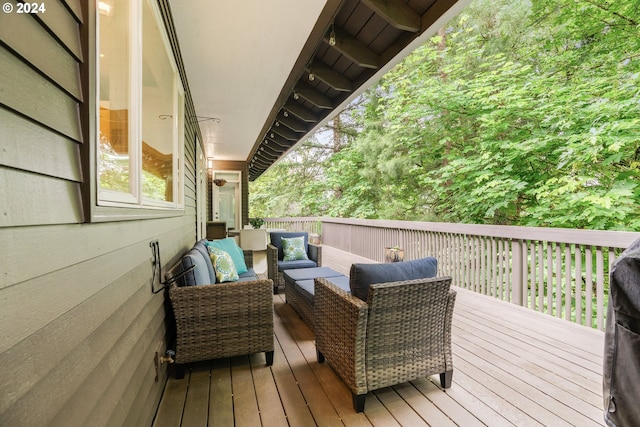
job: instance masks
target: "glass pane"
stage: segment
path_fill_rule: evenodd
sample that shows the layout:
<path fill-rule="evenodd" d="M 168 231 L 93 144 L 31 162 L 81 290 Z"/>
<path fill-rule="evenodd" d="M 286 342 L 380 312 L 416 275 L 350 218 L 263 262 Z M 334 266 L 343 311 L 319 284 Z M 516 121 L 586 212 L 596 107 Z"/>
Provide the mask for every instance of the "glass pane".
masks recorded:
<path fill-rule="evenodd" d="M 130 67 L 129 58 L 129 11 L 127 2 L 119 2 L 99 1 L 100 36 L 99 55 L 100 74 L 99 78 L 100 132 L 98 149 L 99 153 L 99 188 L 131 193 L 130 176 L 129 141 L 130 82 L 129 71 Z"/>
<path fill-rule="evenodd" d="M 176 94 L 175 82 L 176 74 L 164 43 L 161 30 L 148 1 L 144 1 L 143 18 L 142 92 L 142 193 L 144 197 L 164 201 L 173 201 L 173 162 L 174 140 L 177 121 Z"/>
<path fill-rule="evenodd" d="M 223 187 L 219 187 L 219 204 L 220 220 L 226 222 L 227 229 L 235 229 L 236 227 L 235 221 L 236 205 L 236 201 L 235 197 L 237 184 L 228 184 Z"/>
<path fill-rule="evenodd" d="M 230 173 L 222 172 L 216 172 L 215 174 L 215 178 L 218 179 L 223 179 L 227 181 L 228 182 L 239 182 L 239 173 L 235 172 L 228 172 Z"/>

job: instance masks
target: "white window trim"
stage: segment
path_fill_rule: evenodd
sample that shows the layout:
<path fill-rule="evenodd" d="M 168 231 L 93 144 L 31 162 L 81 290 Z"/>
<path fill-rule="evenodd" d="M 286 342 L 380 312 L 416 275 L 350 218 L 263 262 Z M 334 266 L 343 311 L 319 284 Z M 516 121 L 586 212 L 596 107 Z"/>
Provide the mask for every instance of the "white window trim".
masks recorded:
<path fill-rule="evenodd" d="M 160 11 L 156 2 L 151 0 L 131 0 L 129 4 L 129 64 L 130 68 L 129 119 L 130 193 L 119 192 L 100 187 L 99 167 L 100 155 L 99 146 L 95 151 L 96 206 L 112 208 L 124 208 L 162 210 L 184 210 L 184 182 L 185 177 L 184 156 L 185 94 L 181 79 Z M 142 34 L 143 5 L 145 1 L 150 6 L 156 23 L 160 29 L 161 39 L 174 74 L 173 89 L 174 98 L 172 119 L 174 133 L 173 138 L 172 187 L 173 201 L 169 202 L 143 197 L 141 180 L 142 170 Z M 100 81 L 100 10 L 96 7 L 96 82 Z M 96 142 L 100 140 L 100 85 L 96 84 L 96 97 L 95 116 L 97 125 L 95 134 Z"/>

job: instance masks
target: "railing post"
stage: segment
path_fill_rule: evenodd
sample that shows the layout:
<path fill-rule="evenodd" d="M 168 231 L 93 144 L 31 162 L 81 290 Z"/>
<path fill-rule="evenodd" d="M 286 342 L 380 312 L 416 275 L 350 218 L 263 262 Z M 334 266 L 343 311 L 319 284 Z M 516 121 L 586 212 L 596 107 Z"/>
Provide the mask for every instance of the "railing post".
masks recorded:
<path fill-rule="evenodd" d="M 523 291 L 522 293 L 523 285 L 523 247 L 524 241 L 514 239 L 511 244 L 512 248 L 511 259 L 512 263 L 511 278 L 511 285 L 512 295 L 511 302 L 521 306 L 523 305 Z"/>

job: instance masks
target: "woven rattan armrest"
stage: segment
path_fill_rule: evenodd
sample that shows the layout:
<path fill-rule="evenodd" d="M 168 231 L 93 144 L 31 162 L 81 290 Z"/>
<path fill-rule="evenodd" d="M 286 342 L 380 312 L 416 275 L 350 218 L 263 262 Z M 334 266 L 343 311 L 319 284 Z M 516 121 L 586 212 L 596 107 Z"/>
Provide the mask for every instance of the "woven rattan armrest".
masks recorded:
<path fill-rule="evenodd" d="M 245 263 L 247 268 L 253 268 L 254 264 L 253 259 L 253 251 L 249 250 L 245 250 L 243 251 L 244 259 Z"/>
<path fill-rule="evenodd" d="M 253 281 L 224 283 L 200 286 L 179 287 L 174 284 L 169 288 L 169 294 L 176 321 L 176 363 L 182 363 L 263 352 L 270 352 L 274 351 L 273 332 L 273 318 L 272 281 L 267 279 Z"/>
<path fill-rule="evenodd" d="M 308 254 L 309 258 L 317 263 L 318 267 L 322 266 L 322 246 L 310 243 L 308 245 Z"/>
<path fill-rule="evenodd" d="M 279 288 L 284 285 L 284 278 L 282 274 L 278 270 L 278 248 L 271 244 L 267 244 L 267 277 L 273 281 L 274 285 L 274 293 L 277 293 Z"/>
<path fill-rule="evenodd" d="M 368 315 L 368 304 L 341 289 L 325 279 L 316 277 L 315 282 L 314 304 L 316 344 L 319 362 L 327 361 L 343 380 L 354 394 L 359 395 L 367 392 L 365 369 L 365 350 Z"/>

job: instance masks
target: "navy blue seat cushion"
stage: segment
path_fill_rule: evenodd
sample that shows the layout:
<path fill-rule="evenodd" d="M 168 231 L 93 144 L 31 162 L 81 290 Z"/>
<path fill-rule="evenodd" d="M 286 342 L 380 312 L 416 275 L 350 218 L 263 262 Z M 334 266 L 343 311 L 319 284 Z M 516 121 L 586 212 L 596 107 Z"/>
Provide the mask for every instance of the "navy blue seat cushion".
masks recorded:
<path fill-rule="evenodd" d="M 288 270 L 283 273 L 285 281 L 292 283 L 299 280 L 306 280 L 321 277 L 325 278 L 341 276 L 342 274 L 328 267 L 315 267 L 317 268 L 298 269 Z"/>
<path fill-rule="evenodd" d="M 293 269 L 312 268 L 317 267 L 317 263 L 312 260 L 308 259 L 306 260 L 284 261 L 277 261 L 279 271 L 282 272 L 289 269 Z"/>
<path fill-rule="evenodd" d="M 241 282 L 246 281 L 253 281 L 258 279 L 258 278 L 253 268 L 249 268 L 245 273 L 239 274 L 239 279 L 237 280 Z"/>
<path fill-rule="evenodd" d="M 437 259 L 433 257 L 428 257 L 410 261 L 392 263 L 370 264 L 352 264 L 350 272 L 350 288 L 353 295 L 367 302 L 369 286 L 373 284 L 435 277 L 437 273 Z"/>
<path fill-rule="evenodd" d="M 309 304 L 313 305 L 313 300 L 315 292 L 315 281 L 312 279 L 308 279 L 306 280 L 302 280 L 296 281 L 294 286 L 299 293 Z M 325 278 L 330 282 L 334 284 L 346 292 L 350 292 L 349 278 L 343 275 L 339 276 Z"/>
<path fill-rule="evenodd" d="M 215 278 L 216 274 L 212 264 L 209 252 L 205 244 L 206 240 L 201 240 L 194 244 L 193 248 L 199 251 L 204 258 L 207 265 L 208 272 L 210 277 Z"/>
<path fill-rule="evenodd" d="M 183 284 L 187 286 L 194 286 L 205 285 L 215 283 L 215 278 L 212 280 L 205 262 L 209 257 L 205 258 L 196 248 L 191 248 L 181 259 L 182 272 L 195 265 L 195 268 L 184 276 L 184 280 Z"/>
<path fill-rule="evenodd" d="M 281 238 L 304 237 L 304 245 L 306 253 L 308 254 L 308 233 L 304 232 L 270 232 L 270 243 L 274 246 L 278 248 L 278 260 L 282 260 L 284 256 L 283 247 Z"/>

